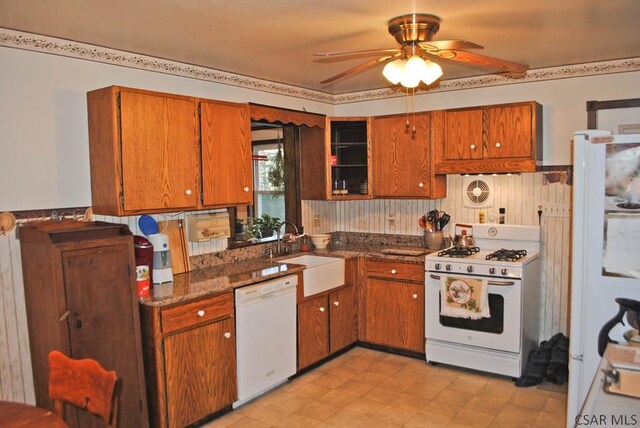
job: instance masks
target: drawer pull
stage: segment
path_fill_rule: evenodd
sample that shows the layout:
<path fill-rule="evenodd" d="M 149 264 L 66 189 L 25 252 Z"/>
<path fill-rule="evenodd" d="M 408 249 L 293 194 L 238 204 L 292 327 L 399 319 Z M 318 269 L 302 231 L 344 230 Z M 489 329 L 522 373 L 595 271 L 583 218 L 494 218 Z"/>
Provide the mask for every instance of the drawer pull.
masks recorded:
<path fill-rule="evenodd" d="M 191 189 L 187 189 L 185 192 L 185 196 L 186 195 L 188 196 L 192 194 L 192 190 Z"/>
<path fill-rule="evenodd" d="M 199 317 L 203 317 L 205 315 L 205 311 L 203 310 L 199 310 L 197 313 L 197 314 Z"/>
<path fill-rule="evenodd" d="M 249 192 L 249 187 L 244 187 L 243 190 L 245 192 Z"/>
<path fill-rule="evenodd" d="M 470 147 L 472 150 L 475 150 L 476 146 L 475 144 L 471 144 Z"/>
<path fill-rule="evenodd" d="M 339 301 L 334 301 L 334 303 L 332 303 L 336 306 L 339 306 Z"/>
<path fill-rule="evenodd" d="M 224 335 L 225 338 L 227 339 L 231 338 L 231 333 L 229 332 L 225 332 Z"/>
<path fill-rule="evenodd" d="M 320 307 L 319 310 L 320 312 L 324 312 L 325 310 L 325 308 L 324 307 Z"/>
<path fill-rule="evenodd" d="M 418 297 L 418 294 L 414 293 L 413 295 L 412 293 L 412 298 L 415 299 L 419 298 Z"/>
<path fill-rule="evenodd" d="M 496 148 L 500 148 L 501 147 L 501 143 L 500 142 L 496 142 L 495 146 Z"/>
<path fill-rule="evenodd" d="M 422 182 L 421 181 L 418 185 L 418 187 L 423 188 L 424 187 L 424 183 Z"/>
<path fill-rule="evenodd" d="M 396 275 L 397 273 L 396 269 L 392 269 L 391 272 L 392 275 Z"/>
<path fill-rule="evenodd" d="M 62 322 L 68 320 L 71 314 L 69 310 L 66 310 L 63 314 L 59 319 L 59 322 Z"/>

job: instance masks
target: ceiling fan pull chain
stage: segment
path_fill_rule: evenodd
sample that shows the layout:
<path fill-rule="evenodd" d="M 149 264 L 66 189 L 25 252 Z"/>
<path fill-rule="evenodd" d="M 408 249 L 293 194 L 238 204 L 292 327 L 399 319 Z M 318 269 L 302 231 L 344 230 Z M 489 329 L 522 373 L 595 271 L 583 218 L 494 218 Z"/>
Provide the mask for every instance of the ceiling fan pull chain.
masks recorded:
<path fill-rule="evenodd" d="M 415 102 L 414 104 L 415 98 L 415 88 L 412 88 L 411 105 L 412 103 L 412 119 L 413 123 L 412 132 L 412 136 L 415 136 L 416 132 L 416 128 L 415 123 L 416 123 L 415 118 Z"/>
<path fill-rule="evenodd" d="M 409 103 L 408 105 L 409 99 L 409 90 L 407 87 L 405 94 L 405 104 L 406 120 L 406 124 L 405 124 L 407 131 L 410 127 L 409 114 Z"/>

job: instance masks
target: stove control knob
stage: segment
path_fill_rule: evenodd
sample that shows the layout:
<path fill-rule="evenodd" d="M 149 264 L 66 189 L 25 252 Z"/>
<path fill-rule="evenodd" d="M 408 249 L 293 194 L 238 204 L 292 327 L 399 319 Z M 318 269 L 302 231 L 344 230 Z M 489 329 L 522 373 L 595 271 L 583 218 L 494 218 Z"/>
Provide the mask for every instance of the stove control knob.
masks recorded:
<path fill-rule="evenodd" d="M 441 268 L 441 264 L 440 263 L 436 263 L 435 265 L 435 269 L 438 270 L 442 269 Z"/>
<path fill-rule="evenodd" d="M 473 266 L 467 266 L 467 272 L 472 273 L 474 270 Z"/>
<path fill-rule="evenodd" d="M 447 264 L 445 267 L 445 268 L 447 271 L 451 271 L 452 270 L 452 266 L 451 264 Z"/>
<path fill-rule="evenodd" d="M 503 268 L 501 271 L 501 274 L 506 276 L 509 272 L 507 268 Z"/>
<path fill-rule="evenodd" d="M 496 268 L 493 267 L 489 269 L 489 273 L 492 275 L 494 275 L 496 272 Z"/>

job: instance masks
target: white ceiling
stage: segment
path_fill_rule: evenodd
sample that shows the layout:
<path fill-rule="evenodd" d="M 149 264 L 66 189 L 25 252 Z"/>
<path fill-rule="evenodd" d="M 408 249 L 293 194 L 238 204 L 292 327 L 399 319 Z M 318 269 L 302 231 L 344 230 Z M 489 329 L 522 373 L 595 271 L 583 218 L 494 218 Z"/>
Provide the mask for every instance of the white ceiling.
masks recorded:
<path fill-rule="evenodd" d="M 0 27 L 50 36 L 197 65 L 234 73 L 336 94 L 387 87 L 381 75 L 381 65 L 330 84 L 321 85 L 320 81 L 374 57 L 366 57 L 320 64 L 311 53 L 396 47 L 396 43 L 387 30 L 387 21 L 393 17 L 413 12 L 434 14 L 442 18 L 441 28 L 433 40 L 464 39 L 485 46 L 482 54 L 528 64 L 532 69 L 617 59 L 640 57 L 640 0 L 433 0 L 429 1 L 389 0 L 12 0 L 0 0 Z M 439 60 L 445 73 L 443 80 L 487 74 L 492 71 Z"/>

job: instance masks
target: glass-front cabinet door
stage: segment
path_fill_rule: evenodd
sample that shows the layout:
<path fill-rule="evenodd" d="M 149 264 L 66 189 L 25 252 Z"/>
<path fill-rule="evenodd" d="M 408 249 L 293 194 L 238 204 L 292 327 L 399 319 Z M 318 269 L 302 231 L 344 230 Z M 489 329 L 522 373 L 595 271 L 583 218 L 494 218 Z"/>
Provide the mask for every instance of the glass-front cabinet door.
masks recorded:
<path fill-rule="evenodd" d="M 329 199 L 351 199 L 370 198 L 371 193 L 369 189 L 370 177 L 370 119 L 363 117 L 333 117 L 327 119 L 326 138 L 328 160 L 330 172 L 329 176 L 330 182 Z"/>

